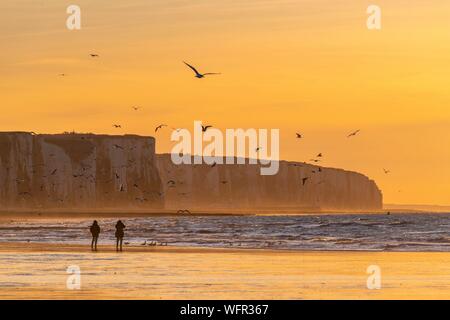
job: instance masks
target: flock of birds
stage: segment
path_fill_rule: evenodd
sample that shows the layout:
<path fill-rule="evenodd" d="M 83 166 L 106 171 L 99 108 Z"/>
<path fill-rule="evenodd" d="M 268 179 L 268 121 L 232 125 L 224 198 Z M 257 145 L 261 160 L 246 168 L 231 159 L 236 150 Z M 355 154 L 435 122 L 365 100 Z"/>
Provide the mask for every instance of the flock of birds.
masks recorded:
<path fill-rule="evenodd" d="M 204 73 L 200 72 L 197 68 L 187 62 L 183 61 L 184 64 L 194 73 L 194 77 L 200 79 L 205 78 L 206 76 L 219 75 L 222 73 L 208 72 Z M 320 153 L 314 158 L 310 159 L 311 162 L 317 165 L 322 159 L 324 157 L 322 153 Z M 154 132 L 157 133 L 161 130 L 169 126 L 163 123 L 155 127 Z M 360 134 L 361 130 L 359 129 L 348 134 L 346 138 L 351 138 L 356 136 Z M 301 178 L 301 186 L 305 186 L 311 177 L 307 176 Z M 177 183 L 173 180 L 169 180 L 167 183 L 168 188 L 175 188 Z M 206 132 L 206 131 L 214 126 L 211 125 L 201 125 L 202 132 Z M 311 171 L 313 174 L 322 172 L 322 168 L 318 166 Z M 297 132 L 295 134 L 296 139 L 304 139 L 303 133 Z M 94 59 L 100 58 L 100 54 L 92 53 L 88 55 Z M 121 129 L 123 125 L 119 124 L 113 124 L 113 127 L 117 129 Z M 135 111 L 139 111 L 141 108 L 138 106 L 134 106 L 131 108 Z M 136 198 L 137 201 L 147 201 L 147 198 Z M 390 174 L 390 170 L 382 168 L 385 174 Z M 302 166 L 301 164 L 297 163 L 291 163 L 290 166 Z M 181 210 L 180 214 L 189 213 L 189 210 Z M 123 192 L 125 190 L 122 184 L 119 191 Z M 64 73 L 61 73 L 60 76 L 66 77 L 68 75 Z M 261 150 L 261 147 L 257 147 L 255 151 L 258 152 Z M 172 129 L 178 131 L 182 129 L 172 127 Z M 218 164 L 214 162 L 211 166 L 213 168 Z M 221 181 L 222 185 L 228 183 L 227 181 Z M 117 173 L 115 173 L 116 179 L 120 179 Z M 323 180 L 318 182 L 319 185 L 325 182 Z M 124 149 L 119 146 L 114 146 L 118 149 Z M 57 171 L 53 171 L 50 175 L 54 175 Z M 179 195 L 186 195 L 186 193 L 182 193 Z M 160 192 L 160 196 L 164 195 Z"/>
<path fill-rule="evenodd" d="M 324 156 L 321 152 L 315 158 L 309 160 L 315 164 L 319 163 Z M 359 129 L 352 132 L 347 135 L 347 138 L 351 138 L 356 136 L 362 131 Z M 169 126 L 166 124 L 160 124 L 154 129 L 155 133 L 164 128 Z M 208 129 L 214 127 L 211 125 L 201 125 L 202 132 L 206 132 Z M 305 186 L 310 177 L 304 177 L 300 179 L 302 180 L 301 186 Z M 296 132 L 295 134 L 297 139 L 303 139 L 304 137 L 303 133 Z M 313 174 L 322 172 L 322 167 L 318 167 L 310 172 L 314 173 Z M 175 187 L 175 181 L 170 180 L 166 183 L 171 187 Z M 291 163 L 290 166 L 302 167 L 302 165 L 297 163 Z M 391 170 L 387 170 L 383 168 L 384 174 L 389 174 Z M 259 152 L 261 149 L 261 147 L 257 147 L 254 151 Z M 324 183 L 326 181 L 322 180 L 317 183 L 319 185 Z M 215 162 L 210 166 L 213 168 L 218 164 Z M 221 181 L 221 183 L 226 184 L 228 181 Z M 179 129 L 171 128 L 174 130 L 181 130 Z"/>

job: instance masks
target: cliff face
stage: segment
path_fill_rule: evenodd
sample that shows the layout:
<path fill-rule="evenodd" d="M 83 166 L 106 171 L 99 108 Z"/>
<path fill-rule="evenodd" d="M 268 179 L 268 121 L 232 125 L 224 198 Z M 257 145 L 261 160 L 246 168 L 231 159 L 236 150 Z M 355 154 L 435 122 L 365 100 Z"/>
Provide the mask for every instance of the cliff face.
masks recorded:
<path fill-rule="evenodd" d="M 156 167 L 154 138 L 128 135 L 124 136 L 114 136 L 83 134 L 38 135 L 16 132 L 18 133 L 0 133 L 0 207 L 5 208 L 73 208 L 84 207 L 88 208 L 109 207 L 162 207 L 163 201 L 161 194 L 162 185 Z"/>
<path fill-rule="evenodd" d="M 259 165 L 242 164 L 209 166 L 205 164 L 199 165 L 173 165 L 169 155 L 157 155 L 158 167 L 165 191 L 165 198 L 166 208 L 177 209 L 215 208 L 220 209 L 262 209 L 347 210 L 375 210 L 382 209 L 382 195 L 375 182 L 361 174 L 338 169 L 324 168 L 303 163 L 281 161 L 278 174 L 271 176 L 261 176 Z"/>
<path fill-rule="evenodd" d="M 361 174 L 338 169 L 322 168 L 307 164 L 281 161 L 278 174 L 271 176 L 261 176 L 259 165 L 242 164 L 209 166 L 205 165 L 174 165 L 169 155 L 155 155 L 155 138 L 130 135 L 115 136 L 84 134 L 34 135 L 27 132 L 0 133 L 0 208 L 65 208 L 69 209 L 90 208 L 163 208 L 173 210 L 187 209 L 192 210 L 252 210 L 265 209 L 274 211 L 279 210 L 376 210 L 382 208 L 382 195 L 374 182 Z"/>

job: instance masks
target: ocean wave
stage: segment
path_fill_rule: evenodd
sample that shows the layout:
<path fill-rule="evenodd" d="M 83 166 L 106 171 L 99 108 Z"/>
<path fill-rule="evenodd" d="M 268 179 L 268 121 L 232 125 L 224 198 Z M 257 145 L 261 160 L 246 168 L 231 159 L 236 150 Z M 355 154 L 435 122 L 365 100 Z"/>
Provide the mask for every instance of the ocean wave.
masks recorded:
<path fill-rule="evenodd" d="M 219 247 L 230 247 L 303 250 L 330 250 L 433 251 L 450 251 L 450 236 L 448 227 L 450 223 L 450 215 L 421 215 L 415 214 L 390 217 L 383 215 L 352 216 L 346 215 L 323 215 L 299 217 L 285 216 L 208 217 L 185 217 L 181 218 L 165 217 L 155 217 L 123 219 L 127 227 L 125 231 L 125 241 L 132 244 L 141 244 L 150 239 L 175 245 Z M 56 222 L 52 220 L 46 221 L 32 220 L 17 222 L 3 223 L 0 228 L 0 241 L 16 242 L 64 243 L 89 244 L 91 239 L 88 226 L 92 223 L 91 219 L 68 220 Z M 101 228 L 100 243 L 114 243 L 114 219 L 98 219 Z"/>

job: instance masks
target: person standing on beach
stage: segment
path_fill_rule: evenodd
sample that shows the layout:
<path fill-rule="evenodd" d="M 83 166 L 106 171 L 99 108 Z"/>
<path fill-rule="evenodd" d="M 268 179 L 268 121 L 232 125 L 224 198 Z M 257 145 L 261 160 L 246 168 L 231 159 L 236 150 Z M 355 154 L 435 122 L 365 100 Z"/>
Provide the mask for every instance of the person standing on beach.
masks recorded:
<path fill-rule="evenodd" d="M 126 227 L 122 222 L 120 219 L 116 224 L 115 228 L 116 228 L 115 236 L 116 238 L 116 251 L 119 251 L 119 243 L 120 245 L 120 251 L 122 251 L 122 245 L 124 234 L 124 230 Z"/>
<path fill-rule="evenodd" d="M 93 223 L 90 227 L 90 231 L 92 235 L 91 250 L 93 251 L 97 251 L 97 245 L 98 239 L 100 232 L 100 228 L 97 221 L 95 219 Z"/>

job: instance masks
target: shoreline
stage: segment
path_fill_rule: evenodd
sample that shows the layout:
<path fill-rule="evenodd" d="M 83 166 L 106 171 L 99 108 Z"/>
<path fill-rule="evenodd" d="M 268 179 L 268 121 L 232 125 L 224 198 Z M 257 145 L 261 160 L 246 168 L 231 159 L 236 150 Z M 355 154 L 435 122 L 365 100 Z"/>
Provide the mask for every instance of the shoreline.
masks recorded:
<path fill-rule="evenodd" d="M 115 244 L 97 245 L 98 251 L 91 251 L 90 244 L 74 244 L 23 242 L 0 242 L 0 253 L 11 252 L 30 252 L 49 253 L 62 252 L 81 253 L 79 252 L 96 254 L 107 253 L 116 253 Z M 182 246 L 151 246 L 129 245 L 123 245 L 123 251 L 117 254 L 136 253 L 212 253 L 246 253 L 250 254 L 263 253 L 275 253 L 279 252 L 290 253 L 298 253 L 301 251 L 291 250 L 257 249 L 233 248 L 194 247 Z"/>
<path fill-rule="evenodd" d="M 353 253 L 356 254 L 375 254 L 379 253 L 396 254 L 427 253 L 436 254 L 450 254 L 450 251 L 397 251 L 375 250 L 358 250 L 354 249 L 346 250 L 321 249 L 323 250 L 313 249 L 306 250 L 262 248 L 239 248 L 195 246 L 175 246 L 169 245 L 159 246 L 127 245 L 123 244 L 123 252 L 118 252 L 119 254 L 134 253 L 224 253 L 247 254 L 319 254 L 340 254 L 344 255 Z M 0 242 L 0 253 L 11 252 L 16 252 L 55 253 L 59 252 L 84 253 L 100 254 L 101 253 L 116 253 L 115 244 L 101 244 L 97 245 L 98 251 L 91 251 L 90 242 L 85 244 L 63 243 L 49 243 L 27 242 Z"/>
<path fill-rule="evenodd" d="M 292 216 L 331 215 L 384 215 L 388 214 L 395 215 L 420 214 L 448 214 L 450 212 L 440 211 L 401 210 L 399 209 L 392 210 L 354 211 L 322 211 L 318 210 L 310 211 L 277 209 L 259 210 L 241 210 L 237 211 L 227 210 L 193 210 L 189 213 L 179 213 L 175 210 L 144 210 L 122 209 L 101 210 L 79 209 L 81 210 L 74 209 L 70 210 L 64 209 L 50 209 L 42 210 L 34 209 L 30 210 L 4 209 L 0 209 L 0 220 L 11 219 L 46 219 L 69 218 L 120 218 L 153 217 L 160 217 L 164 216 L 173 217 L 204 216 Z"/>

